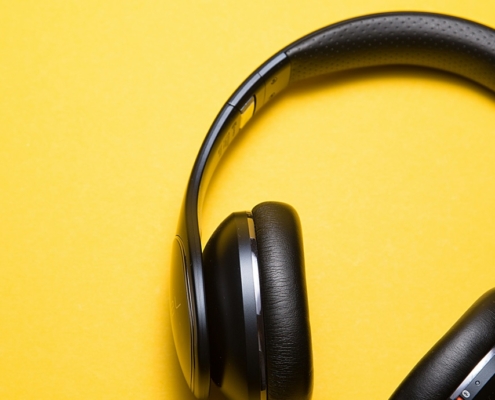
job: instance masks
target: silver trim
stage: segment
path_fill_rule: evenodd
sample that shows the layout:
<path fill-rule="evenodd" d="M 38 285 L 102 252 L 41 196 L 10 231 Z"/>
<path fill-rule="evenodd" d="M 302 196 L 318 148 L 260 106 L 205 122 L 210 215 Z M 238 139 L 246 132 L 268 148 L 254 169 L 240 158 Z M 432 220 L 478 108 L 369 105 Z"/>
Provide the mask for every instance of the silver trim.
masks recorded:
<path fill-rule="evenodd" d="M 449 400 L 456 400 L 460 396 L 462 392 L 468 385 L 476 376 L 490 361 L 495 355 L 495 345 L 475 367 L 460 385 L 454 392 L 450 397 Z"/>
<path fill-rule="evenodd" d="M 267 400 L 267 384 L 266 371 L 265 348 L 264 324 L 261 297 L 261 293 L 259 271 L 256 236 L 253 218 L 251 214 L 247 213 L 248 228 L 251 245 L 251 254 L 255 299 L 257 319 L 258 349 L 260 373 L 260 400 Z"/>

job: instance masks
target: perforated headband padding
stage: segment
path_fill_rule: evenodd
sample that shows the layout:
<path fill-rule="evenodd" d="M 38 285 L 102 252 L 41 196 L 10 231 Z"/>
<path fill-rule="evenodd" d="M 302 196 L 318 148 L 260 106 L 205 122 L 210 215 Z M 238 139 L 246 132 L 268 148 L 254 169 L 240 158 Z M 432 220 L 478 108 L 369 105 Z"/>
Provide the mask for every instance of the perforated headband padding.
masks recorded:
<path fill-rule="evenodd" d="M 473 22 L 436 14 L 416 13 L 393 13 L 368 16 L 342 22 L 316 32 L 291 45 L 286 51 L 291 61 L 291 82 L 329 73 L 363 67 L 398 64 L 430 67 L 458 74 L 477 82 L 495 91 L 495 31 L 489 28 Z"/>

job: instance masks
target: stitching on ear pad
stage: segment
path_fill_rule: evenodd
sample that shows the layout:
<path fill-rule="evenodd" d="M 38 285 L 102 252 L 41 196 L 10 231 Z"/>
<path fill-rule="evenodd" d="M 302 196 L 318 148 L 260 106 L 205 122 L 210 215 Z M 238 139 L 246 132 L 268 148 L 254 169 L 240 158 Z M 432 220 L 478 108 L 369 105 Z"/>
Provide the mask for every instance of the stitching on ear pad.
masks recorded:
<path fill-rule="evenodd" d="M 391 400 L 446 400 L 462 382 L 476 365 L 489 351 L 495 344 L 495 289 L 492 289 L 480 298 L 434 346 L 414 368 L 392 396 Z"/>
<path fill-rule="evenodd" d="M 299 219 L 296 212 L 291 206 L 281 203 L 267 202 L 256 206 L 252 211 L 257 241 L 262 305 L 263 311 L 267 368 L 267 390 L 268 400 L 302 400 L 311 398 L 313 376 L 311 342 L 304 267 L 303 250 Z"/>

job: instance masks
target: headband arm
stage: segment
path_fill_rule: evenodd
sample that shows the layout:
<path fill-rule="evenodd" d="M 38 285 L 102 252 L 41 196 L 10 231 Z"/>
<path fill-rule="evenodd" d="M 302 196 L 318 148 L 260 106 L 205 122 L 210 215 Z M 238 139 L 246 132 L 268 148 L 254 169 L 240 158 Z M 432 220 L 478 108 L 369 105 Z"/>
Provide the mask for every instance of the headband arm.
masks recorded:
<path fill-rule="evenodd" d="M 285 52 L 280 52 L 269 60 L 259 68 L 249 77 L 245 81 L 230 98 L 220 112 L 211 127 L 197 160 L 204 164 L 204 171 L 202 176 L 190 177 L 199 180 L 198 197 L 197 207 L 200 221 L 203 200 L 211 178 L 223 155 L 239 132 L 255 114 L 289 84 L 290 74 L 290 62 Z M 194 166 L 193 171 L 200 171 L 200 165 Z M 194 187 L 198 185 L 196 180 Z"/>

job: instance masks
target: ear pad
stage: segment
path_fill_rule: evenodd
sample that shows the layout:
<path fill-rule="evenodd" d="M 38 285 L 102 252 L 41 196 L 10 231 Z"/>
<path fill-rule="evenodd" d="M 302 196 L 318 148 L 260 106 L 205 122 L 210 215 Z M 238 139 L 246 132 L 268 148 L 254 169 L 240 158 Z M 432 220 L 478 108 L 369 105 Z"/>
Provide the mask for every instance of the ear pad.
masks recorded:
<path fill-rule="evenodd" d="M 445 400 L 449 398 L 471 371 L 495 344 L 495 290 L 491 290 L 479 299 L 422 359 L 403 382 L 390 399 L 396 400 Z"/>
<path fill-rule="evenodd" d="M 258 251 L 258 257 L 265 338 L 265 350 L 267 362 L 267 386 L 268 400 L 302 400 L 311 398 L 313 376 L 311 343 L 304 267 L 303 250 L 299 219 L 294 209 L 287 204 L 268 202 L 256 206 L 252 211 L 255 228 Z"/>

